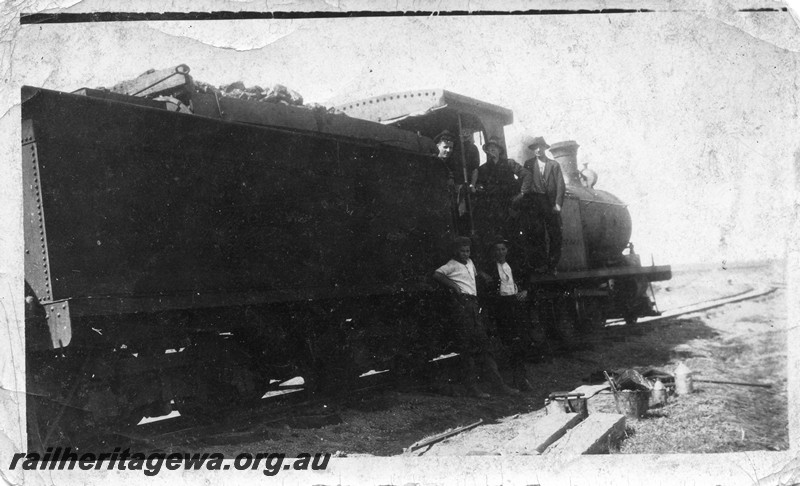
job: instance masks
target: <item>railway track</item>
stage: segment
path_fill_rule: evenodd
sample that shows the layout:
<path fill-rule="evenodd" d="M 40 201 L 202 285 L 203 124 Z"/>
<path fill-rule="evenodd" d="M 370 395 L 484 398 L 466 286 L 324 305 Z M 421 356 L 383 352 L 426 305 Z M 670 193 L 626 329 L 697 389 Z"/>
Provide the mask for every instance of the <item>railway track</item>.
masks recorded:
<path fill-rule="evenodd" d="M 647 317 L 639 319 L 638 323 L 646 323 L 666 320 L 671 318 L 703 311 L 742 301 L 748 300 L 764 296 L 773 293 L 781 287 L 771 283 L 770 285 L 756 288 L 752 288 L 726 297 L 711 299 L 679 307 L 662 312 L 660 316 Z M 607 321 L 606 326 L 614 326 L 624 324 L 624 320 L 618 319 L 619 320 Z"/>
<path fill-rule="evenodd" d="M 182 416 L 166 420 L 113 430 L 109 433 L 117 444 L 122 442 L 139 451 L 153 451 L 179 447 L 200 447 L 217 445 L 255 442 L 267 435 L 270 430 L 278 427 L 311 428 L 334 424 L 340 422 L 339 411 L 371 393 L 393 388 L 407 388 L 410 384 L 391 370 L 363 375 L 352 388 L 335 393 L 313 395 L 300 384 L 283 388 L 284 393 L 234 408 L 222 410 L 213 417 L 205 416 Z M 770 285 L 747 290 L 721 298 L 711 299 L 667 310 L 659 316 L 641 319 L 635 326 L 625 325 L 624 321 L 608 321 L 605 328 L 580 338 L 574 344 L 578 345 L 619 339 L 628 334 L 636 334 L 645 330 L 644 324 L 662 321 L 768 295 L 779 289 L 779 285 Z M 458 355 L 452 354 L 435 360 L 432 366 L 444 372 L 455 370 L 459 362 Z M 272 390 L 282 390 L 279 385 Z"/>

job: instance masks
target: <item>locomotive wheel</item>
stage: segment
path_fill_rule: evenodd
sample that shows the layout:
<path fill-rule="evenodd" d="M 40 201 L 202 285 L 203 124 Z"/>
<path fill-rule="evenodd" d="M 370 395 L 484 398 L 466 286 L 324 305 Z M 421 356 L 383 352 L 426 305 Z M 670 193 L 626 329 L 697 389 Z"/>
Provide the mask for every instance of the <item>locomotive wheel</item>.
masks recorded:
<path fill-rule="evenodd" d="M 604 327 L 605 323 L 605 319 L 602 307 L 596 299 L 578 297 L 574 299 L 575 311 L 575 317 L 578 329 L 586 333 L 594 331 L 596 329 Z"/>
<path fill-rule="evenodd" d="M 176 408 L 182 416 L 194 417 L 202 419 L 212 419 L 218 417 L 220 412 L 234 405 L 238 400 L 225 401 L 221 398 L 225 395 L 221 394 L 202 397 L 197 396 L 176 400 Z M 131 416 L 131 418 L 136 418 L 137 423 L 143 417 L 151 414 L 141 408 L 136 414 Z"/>
<path fill-rule="evenodd" d="M 633 325 L 637 323 L 639 316 L 648 314 L 642 312 L 649 308 L 648 304 L 649 300 L 646 295 L 646 291 L 648 287 L 648 282 L 640 278 L 630 278 L 617 281 L 613 298 L 614 303 L 619 313 L 623 318 L 626 324 Z"/>
<path fill-rule="evenodd" d="M 568 348 L 576 342 L 579 332 L 574 317 L 574 303 L 569 299 L 557 298 L 555 299 L 545 299 L 541 300 L 535 305 L 538 321 L 544 332 L 546 341 L 552 346 L 556 348 Z"/>
<path fill-rule="evenodd" d="M 337 330 L 330 329 L 329 331 L 315 336 L 307 342 L 308 354 L 306 361 L 301 365 L 301 375 L 304 380 L 306 390 L 312 394 L 325 394 L 345 391 L 353 389 L 360 374 L 356 366 L 351 352 L 345 340 Z"/>
<path fill-rule="evenodd" d="M 395 331 L 391 336 L 392 342 L 383 347 L 383 351 L 387 352 L 388 367 L 397 376 L 411 377 L 424 373 L 429 359 L 436 356 L 431 350 L 436 340 L 431 327 L 426 325 L 420 326 L 420 315 L 410 308 L 406 308 L 407 313 L 390 321 L 389 326 Z"/>
<path fill-rule="evenodd" d="M 352 366 L 348 366 L 339 361 L 331 359 L 325 359 L 306 366 L 300 374 L 303 377 L 305 390 L 312 395 L 332 394 L 345 393 L 355 388 L 360 374 Z"/>

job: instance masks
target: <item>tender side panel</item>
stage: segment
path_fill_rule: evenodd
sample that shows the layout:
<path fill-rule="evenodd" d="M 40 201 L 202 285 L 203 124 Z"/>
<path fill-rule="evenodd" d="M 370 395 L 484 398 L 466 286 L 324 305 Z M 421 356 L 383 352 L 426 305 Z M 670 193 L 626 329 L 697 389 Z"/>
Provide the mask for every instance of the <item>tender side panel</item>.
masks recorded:
<path fill-rule="evenodd" d="M 214 306 L 388 292 L 414 286 L 440 262 L 449 224 L 444 169 L 428 157 L 384 147 L 368 147 L 350 142 L 216 121 L 194 116 L 41 90 L 23 105 L 23 118 L 32 119 L 36 128 L 43 206 L 48 218 L 47 242 L 50 256 L 53 298 L 84 298 L 83 307 L 73 306 L 73 313 L 110 312 Z"/>

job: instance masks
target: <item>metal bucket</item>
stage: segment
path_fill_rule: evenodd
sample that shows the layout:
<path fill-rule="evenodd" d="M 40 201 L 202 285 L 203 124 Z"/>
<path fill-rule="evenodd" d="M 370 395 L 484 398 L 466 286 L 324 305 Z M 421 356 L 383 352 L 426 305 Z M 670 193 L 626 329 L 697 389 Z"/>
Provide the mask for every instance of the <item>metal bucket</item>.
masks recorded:
<path fill-rule="evenodd" d="M 620 390 L 615 395 L 615 400 L 617 411 L 627 417 L 636 418 L 643 416 L 648 409 L 650 394 L 649 390 L 640 391 L 626 390 Z"/>
<path fill-rule="evenodd" d="M 588 409 L 587 398 L 580 396 L 575 396 L 570 398 L 561 396 L 555 397 L 551 395 L 544 402 L 546 414 L 578 413 L 585 418 L 588 417 Z"/>

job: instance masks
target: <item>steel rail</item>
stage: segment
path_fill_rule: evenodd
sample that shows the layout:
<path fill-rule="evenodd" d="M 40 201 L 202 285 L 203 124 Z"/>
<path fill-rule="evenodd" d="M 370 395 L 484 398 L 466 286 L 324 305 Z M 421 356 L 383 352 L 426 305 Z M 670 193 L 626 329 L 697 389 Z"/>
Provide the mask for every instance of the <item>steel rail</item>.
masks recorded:
<path fill-rule="evenodd" d="M 655 322 L 684 315 L 696 313 L 730 304 L 752 299 L 768 295 L 779 289 L 775 286 L 769 286 L 756 289 L 741 293 L 734 294 L 731 296 L 703 301 L 685 306 L 681 306 L 671 310 L 667 310 L 658 316 L 640 318 L 637 323 L 641 324 Z M 625 323 L 622 319 L 608 320 L 605 327 L 611 327 L 618 326 Z"/>

